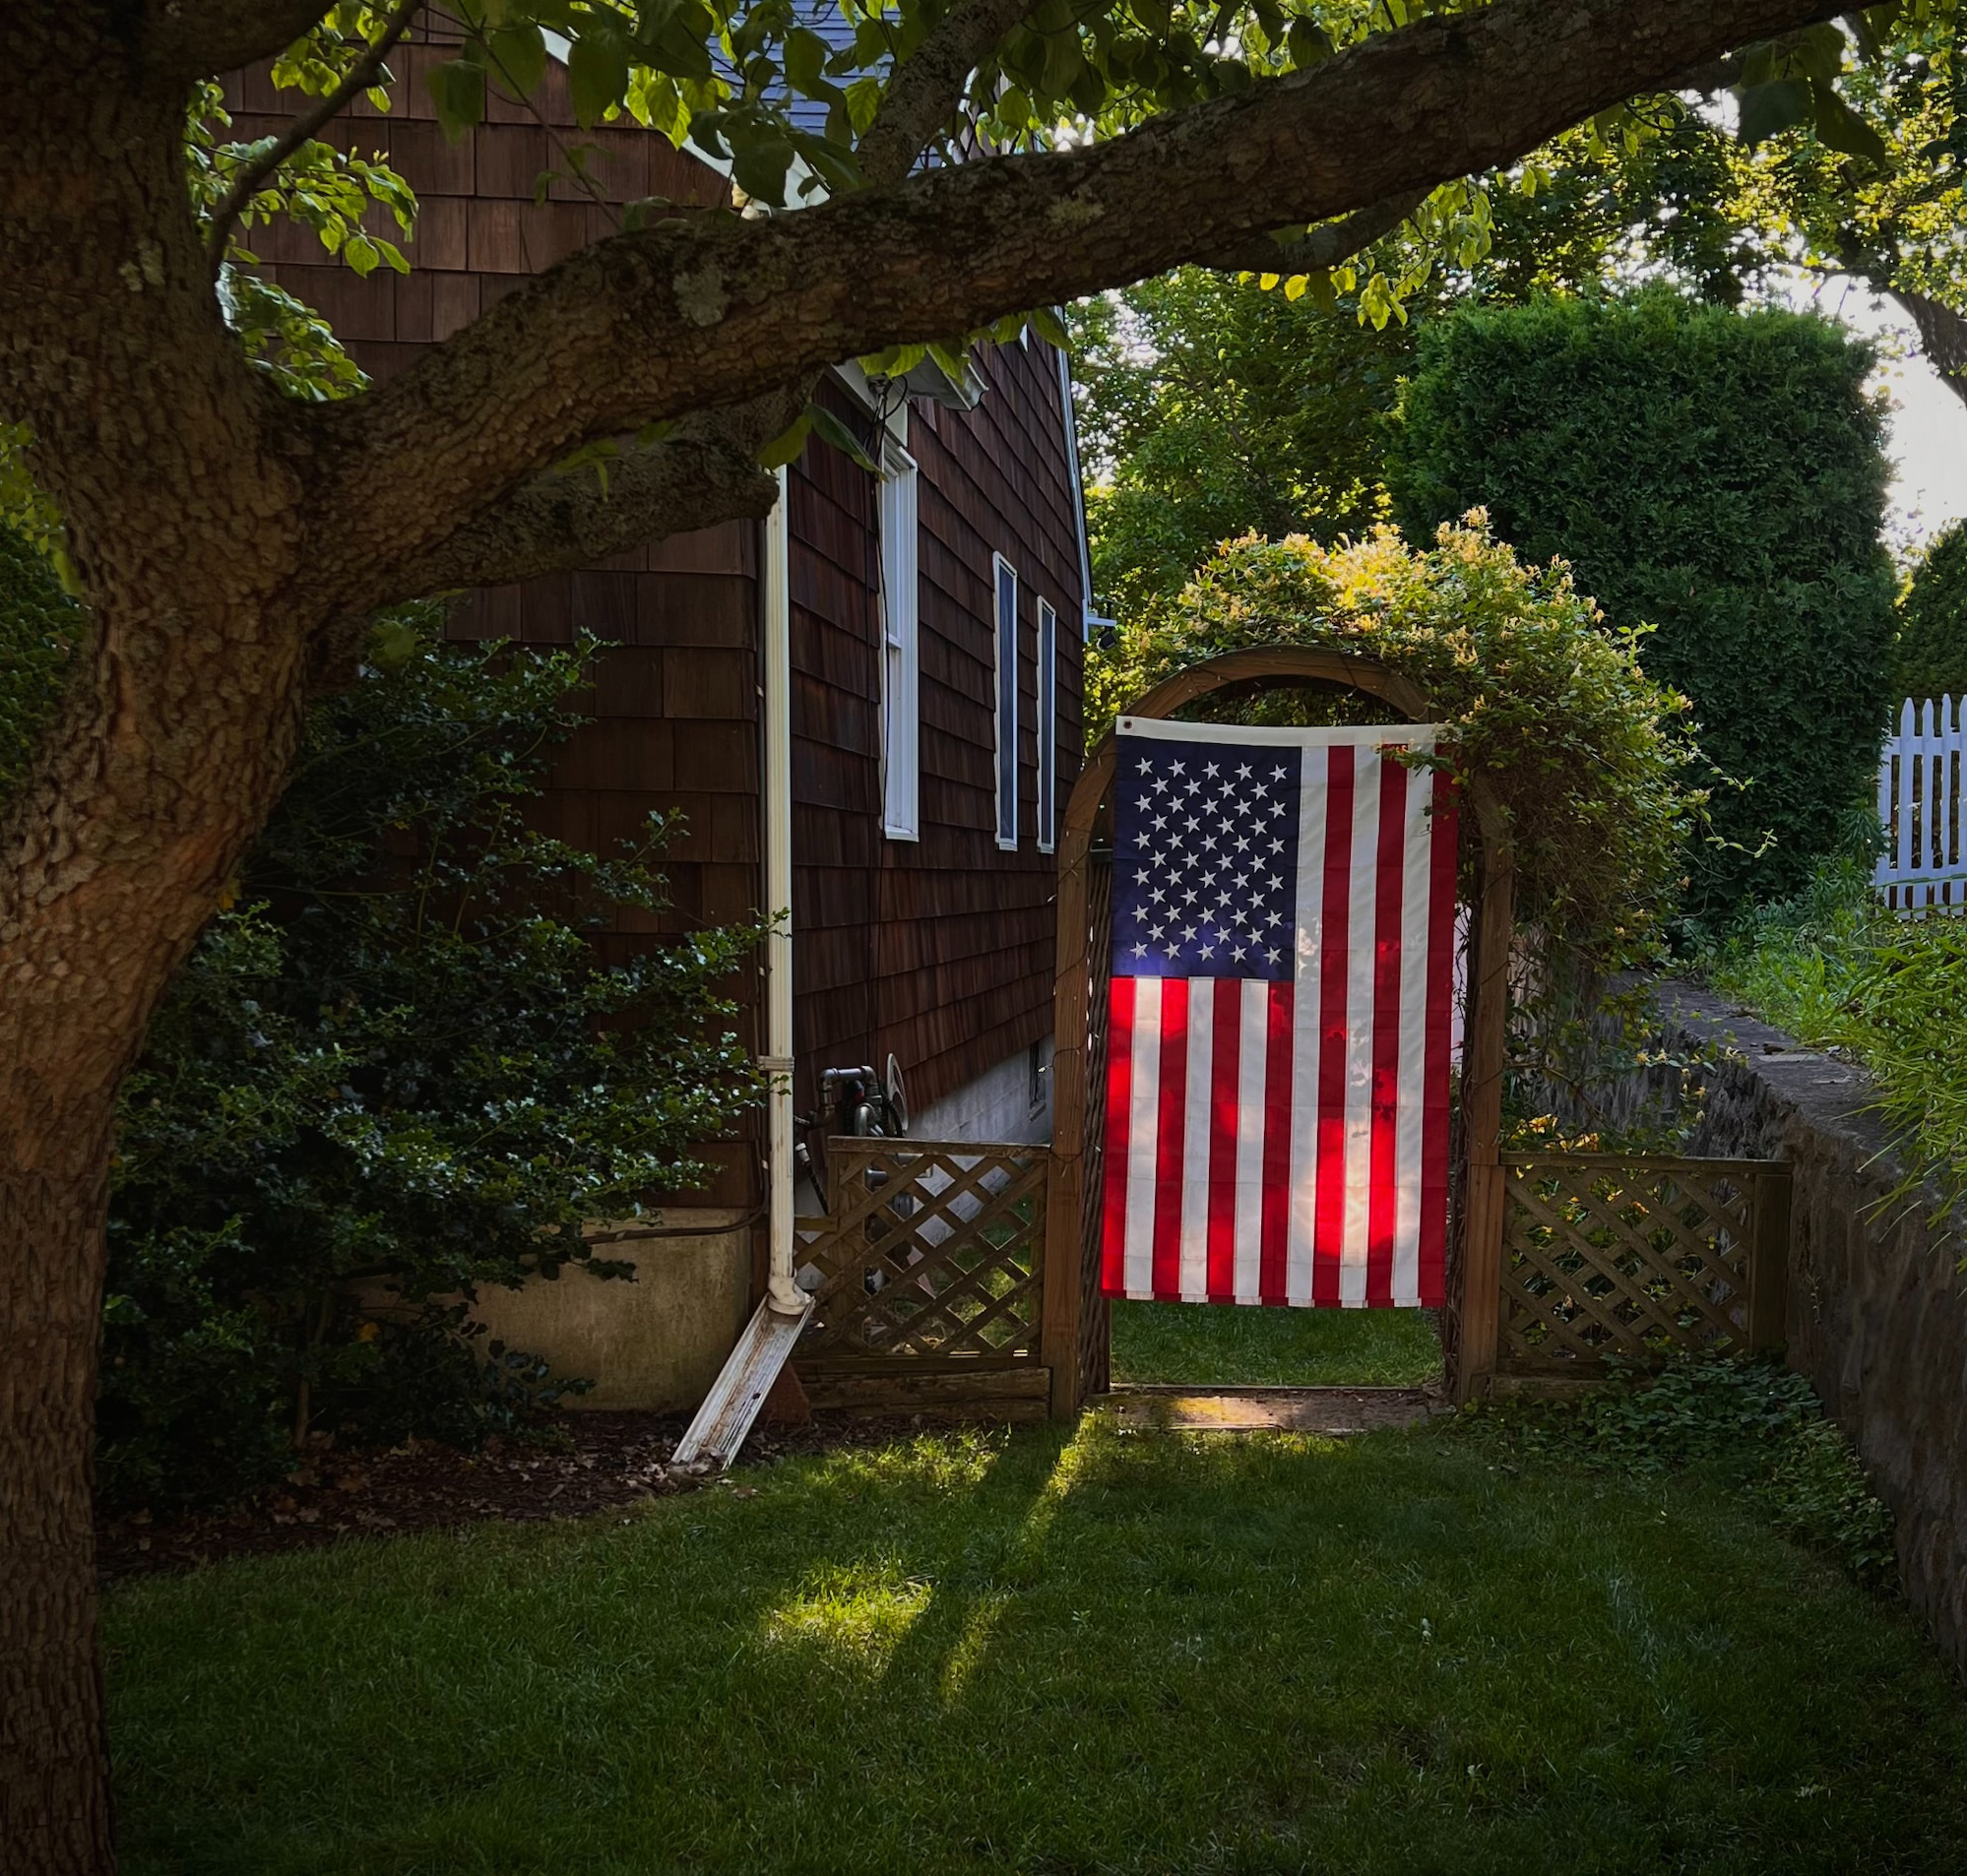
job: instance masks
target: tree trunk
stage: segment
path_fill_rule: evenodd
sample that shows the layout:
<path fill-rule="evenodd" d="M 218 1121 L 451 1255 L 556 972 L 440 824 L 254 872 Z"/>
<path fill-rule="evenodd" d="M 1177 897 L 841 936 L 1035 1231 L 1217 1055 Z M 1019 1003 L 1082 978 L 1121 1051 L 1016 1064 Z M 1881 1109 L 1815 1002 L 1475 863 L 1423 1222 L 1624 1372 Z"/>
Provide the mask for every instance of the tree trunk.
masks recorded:
<path fill-rule="evenodd" d="M 1910 289 L 1888 288 L 1890 294 L 1912 318 L 1921 336 L 1922 348 L 1947 388 L 1967 404 L 1967 317 L 1938 301 Z"/>
<path fill-rule="evenodd" d="M 67 517 L 91 628 L 55 723 L 18 795 L 0 806 L 0 1866 L 11 1876 L 112 1870 L 92 1533 L 92 1443 L 115 1091 L 140 1050 L 154 1010 L 279 793 L 297 740 L 310 650 L 332 605 L 309 581 L 300 473 L 277 406 L 218 318 L 183 177 L 184 88 L 134 74 L 111 8 L 0 8 L 0 53 L 14 80 L 0 125 L 0 415 L 32 427 L 36 471 Z"/>
<path fill-rule="evenodd" d="M 0 1170 L 0 1841 L 7 1870 L 34 1876 L 105 1871 L 113 1867 L 107 1802 L 107 1760 L 97 1640 L 92 1506 L 92 1446 L 105 1214 L 109 1111 L 79 1119 L 58 1164 Z"/>

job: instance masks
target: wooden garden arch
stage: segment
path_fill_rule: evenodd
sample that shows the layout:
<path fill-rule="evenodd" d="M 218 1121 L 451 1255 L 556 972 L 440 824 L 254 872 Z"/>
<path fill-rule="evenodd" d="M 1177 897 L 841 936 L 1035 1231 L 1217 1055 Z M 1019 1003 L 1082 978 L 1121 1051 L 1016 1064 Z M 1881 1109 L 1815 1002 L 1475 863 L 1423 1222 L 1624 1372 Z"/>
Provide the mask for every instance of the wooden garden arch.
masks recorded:
<path fill-rule="evenodd" d="M 1089 1086 L 1104 1075 L 1104 1012 L 1093 1005 L 1093 991 L 1106 981 L 1105 947 L 1110 908 L 1110 868 L 1094 878 L 1094 839 L 1114 779 L 1115 739 L 1110 730 L 1093 751 L 1066 806 L 1058 844 L 1057 940 L 1054 999 L 1053 1148 L 1048 1177 L 1042 1330 L 1053 1417 L 1070 1417 L 1107 1382 L 1107 1303 L 1100 1290 L 1099 1233 L 1103 1179 L 1089 1175 Z M 1447 1277 L 1442 1344 L 1452 1398 L 1465 1399 L 1493 1372 L 1496 1361 L 1503 1204 L 1500 1110 L 1507 1012 L 1506 974 L 1514 925 L 1514 868 L 1505 819 L 1484 778 L 1470 777 L 1464 794 L 1474 810 L 1481 859 L 1465 1017 L 1456 1187 L 1459 1196 Z M 1126 709 L 1126 716 L 1164 719 L 1203 695 L 1317 682 L 1348 688 L 1379 699 L 1412 722 L 1434 720 L 1424 689 L 1374 660 L 1332 651 L 1281 647 L 1235 652 L 1199 661 L 1155 687 Z"/>

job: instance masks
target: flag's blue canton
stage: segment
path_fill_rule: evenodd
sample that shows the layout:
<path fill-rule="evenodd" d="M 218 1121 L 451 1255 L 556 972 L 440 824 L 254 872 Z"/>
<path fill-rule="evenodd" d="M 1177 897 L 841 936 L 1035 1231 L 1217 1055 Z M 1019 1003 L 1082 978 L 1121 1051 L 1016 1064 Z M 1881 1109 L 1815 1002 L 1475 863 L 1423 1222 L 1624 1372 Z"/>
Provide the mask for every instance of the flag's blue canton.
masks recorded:
<path fill-rule="evenodd" d="M 1294 747 L 1176 741 L 1120 735 L 1116 742 L 1112 969 L 1115 975 L 1288 980 L 1292 977 L 1296 920 L 1301 751 Z"/>

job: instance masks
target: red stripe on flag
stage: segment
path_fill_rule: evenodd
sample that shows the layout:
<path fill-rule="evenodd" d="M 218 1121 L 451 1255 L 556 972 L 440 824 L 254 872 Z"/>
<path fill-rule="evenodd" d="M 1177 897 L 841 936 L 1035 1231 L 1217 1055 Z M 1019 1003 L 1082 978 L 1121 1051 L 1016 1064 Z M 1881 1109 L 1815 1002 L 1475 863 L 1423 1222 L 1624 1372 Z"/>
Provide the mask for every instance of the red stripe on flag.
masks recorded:
<path fill-rule="evenodd" d="M 1235 1223 L 1237 1197 L 1237 1147 L 1238 1124 L 1238 1068 L 1242 984 L 1238 979 L 1225 978 L 1197 985 L 1199 994 L 1213 994 L 1214 1003 L 1207 1203 L 1206 1288 L 1211 1301 L 1235 1300 Z"/>
<path fill-rule="evenodd" d="M 1131 1102 L 1131 1063 L 1136 978 L 1115 975 L 1110 979 L 1108 1039 L 1108 1088 L 1105 1136 L 1104 1198 L 1102 1224 L 1102 1287 L 1108 1295 L 1125 1295 L 1124 1248 L 1129 1151 L 1128 1131 Z"/>
<path fill-rule="evenodd" d="M 1366 1290 L 1367 1307 L 1391 1307 L 1395 1233 L 1398 1220 L 1397 1128 L 1402 1012 L 1401 980 L 1405 832 L 1410 771 L 1393 759 L 1382 755 L 1374 882 L 1374 934 Z"/>
<path fill-rule="evenodd" d="M 1453 962 L 1458 847 L 1458 811 L 1451 782 L 1436 773 L 1430 821 L 1429 938 L 1418 1272 L 1419 1299 L 1424 1307 L 1443 1307 L 1445 1256 L 1449 1194 L 1449 1083 L 1454 970 Z"/>
<path fill-rule="evenodd" d="M 1320 967 L 1320 982 L 1312 1298 L 1315 1306 L 1334 1307 L 1340 1304 L 1340 1262 L 1344 1236 L 1345 1179 L 1345 1083 L 1348 1023 L 1347 1000 L 1355 754 L 1349 745 L 1333 745 L 1329 750 Z"/>
<path fill-rule="evenodd" d="M 1290 1159 L 1292 1127 L 1294 984 L 1285 981 L 1268 986 L 1261 1221 L 1260 1230 L 1259 1293 L 1265 1303 L 1284 1304 L 1288 1296 L 1287 1253 L 1290 1217 Z"/>
<path fill-rule="evenodd" d="M 1152 1287 L 1154 1295 L 1172 1297 L 1179 1295 L 1180 1217 L 1184 1167 L 1183 1140 L 1186 1115 L 1188 979 L 1163 978 L 1160 1049 L 1159 1124 L 1154 1162 L 1152 1247 Z M 1136 1151 L 1146 1143 L 1134 1143 Z"/>

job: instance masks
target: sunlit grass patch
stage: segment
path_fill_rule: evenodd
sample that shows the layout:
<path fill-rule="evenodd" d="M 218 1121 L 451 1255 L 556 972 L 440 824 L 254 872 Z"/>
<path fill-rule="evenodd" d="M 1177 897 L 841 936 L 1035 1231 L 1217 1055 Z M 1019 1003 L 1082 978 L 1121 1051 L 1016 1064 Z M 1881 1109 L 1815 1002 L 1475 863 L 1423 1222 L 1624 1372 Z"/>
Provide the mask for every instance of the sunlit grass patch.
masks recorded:
<path fill-rule="evenodd" d="M 760 1632 L 767 1643 L 816 1648 L 840 1661 L 867 1668 L 882 1666 L 927 1605 L 932 1593 L 929 1583 L 904 1574 L 892 1563 L 868 1569 L 824 1568 L 800 1585 L 795 1595 L 767 1613 Z"/>

